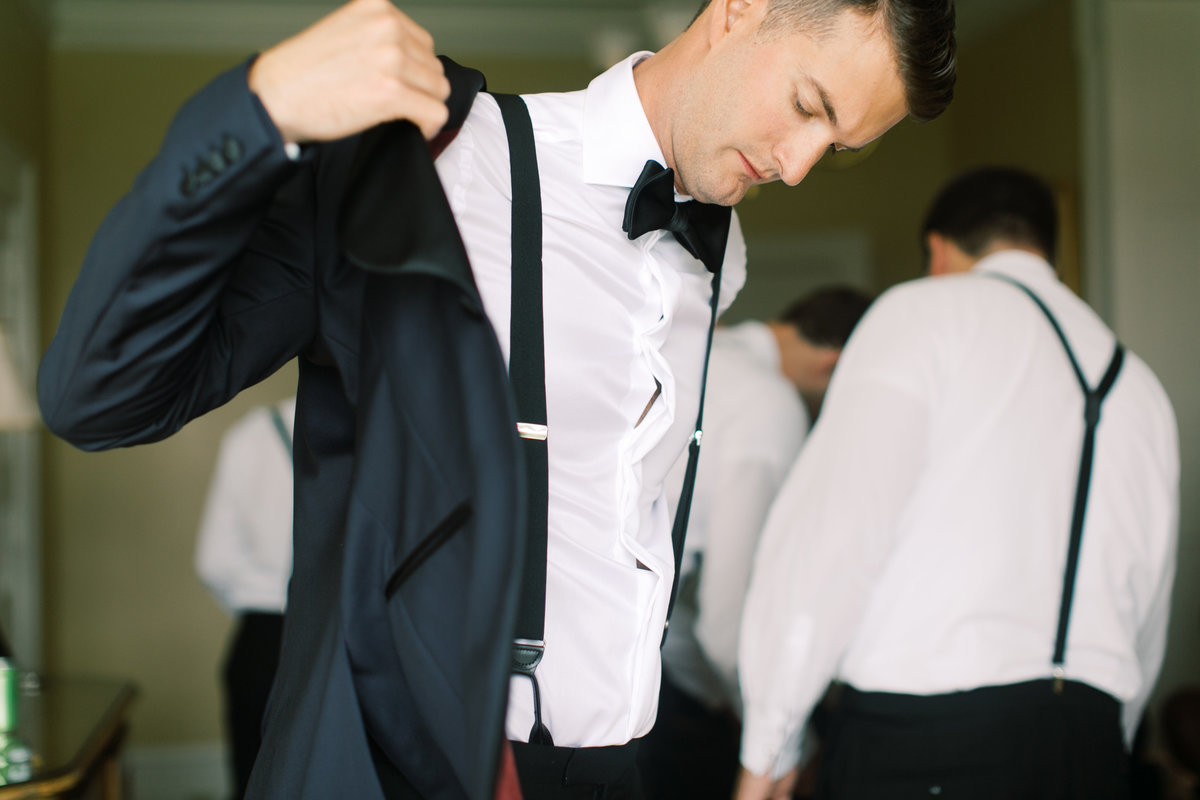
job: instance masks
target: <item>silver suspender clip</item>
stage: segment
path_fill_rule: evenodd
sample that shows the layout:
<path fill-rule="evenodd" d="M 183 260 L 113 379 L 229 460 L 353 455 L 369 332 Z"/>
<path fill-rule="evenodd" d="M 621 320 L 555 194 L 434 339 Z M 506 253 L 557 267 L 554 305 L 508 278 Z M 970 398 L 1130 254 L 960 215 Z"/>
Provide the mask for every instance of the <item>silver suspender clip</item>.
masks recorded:
<path fill-rule="evenodd" d="M 1061 695 L 1063 692 L 1065 676 L 1065 668 L 1061 665 L 1056 665 L 1053 670 L 1053 690 L 1056 695 Z"/>
<path fill-rule="evenodd" d="M 535 423 L 517 422 L 516 426 L 519 437 L 525 439 L 542 441 L 546 441 L 548 436 L 548 426 Z"/>
<path fill-rule="evenodd" d="M 692 437 L 697 447 L 699 447 L 701 443 L 703 436 L 703 430 L 697 429 L 694 433 Z"/>

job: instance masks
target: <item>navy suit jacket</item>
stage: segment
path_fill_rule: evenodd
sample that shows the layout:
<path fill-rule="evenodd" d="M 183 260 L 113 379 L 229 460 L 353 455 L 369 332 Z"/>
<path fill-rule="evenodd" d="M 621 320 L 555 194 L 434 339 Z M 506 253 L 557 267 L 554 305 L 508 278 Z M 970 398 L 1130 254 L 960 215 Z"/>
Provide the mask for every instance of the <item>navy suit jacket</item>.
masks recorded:
<path fill-rule="evenodd" d="M 416 129 L 403 122 L 307 150 L 299 162 L 290 162 L 264 109 L 248 89 L 245 65 L 219 77 L 181 108 L 156 156 L 105 220 L 95 237 L 40 371 L 37 391 L 46 423 L 56 434 L 87 450 L 158 441 L 298 357 L 299 367 L 295 449 L 294 561 L 281 659 L 249 794 L 269 798 L 385 797 L 484 798 L 492 795 L 504 727 L 509 659 L 523 532 L 523 479 L 505 366 L 427 149 Z M 455 90 L 451 115 L 462 120 L 483 76 L 449 66 Z M 406 792 L 384 790 L 379 774 L 396 773 Z"/>

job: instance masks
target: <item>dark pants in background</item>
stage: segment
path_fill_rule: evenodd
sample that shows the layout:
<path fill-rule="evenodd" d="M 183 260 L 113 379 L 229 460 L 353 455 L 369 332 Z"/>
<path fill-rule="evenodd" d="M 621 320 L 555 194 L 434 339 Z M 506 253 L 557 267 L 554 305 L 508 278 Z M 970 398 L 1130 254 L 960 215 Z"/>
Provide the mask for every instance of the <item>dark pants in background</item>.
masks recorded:
<path fill-rule="evenodd" d="M 703 800 L 708 797 L 726 800 L 730 797 L 739 770 L 740 724 L 731 714 L 712 711 L 671 682 L 663 671 L 657 720 L 653 730 L 645 737 L 639 750 L 638 759 L 647 795 L 652 800 Z"/>
<path fill-rule="evenodd" d="M 268 698 L 278 665 L 284 616 L 278 613 L 248 612 L 240 616 L 226 659 L 223 672 L 226 707 L 226 722 L 230 745 L 234 785 L 234 800 L 240 800 L 245 794 L 251 771 L 261 745 L 261 729 Z"/>
<path fill-rule="evenodd" d="M 1060 695 L 1055 693 L 1050 679 L 929 697 L 844 690 L 831 729 L 820 776 L 818 797 L 829 800 L 906 800 L 916 798 L 987 800 L 1121 800 L 1129 797 L 1128 765 L 1121 725 L 1121 706 L 1112 696 L 1084 684 L 1066 682 Z"/>
<path fill-rule="evenodd" d="M 621 746 L 574 749 L 512 742 L 513 754 L 524 800 L 645 800 L 637 764 L 639 740 Z"/>

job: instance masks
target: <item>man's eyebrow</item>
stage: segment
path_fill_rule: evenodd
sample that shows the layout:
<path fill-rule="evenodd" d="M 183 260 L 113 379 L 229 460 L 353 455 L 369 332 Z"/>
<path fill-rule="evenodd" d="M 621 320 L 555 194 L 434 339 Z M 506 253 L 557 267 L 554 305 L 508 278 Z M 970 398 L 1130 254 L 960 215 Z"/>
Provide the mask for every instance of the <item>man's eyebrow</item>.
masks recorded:
<path fill-rule="evenodd" d="M 813 84 L 815 87 L 824 109 L 831 124 L 837 126 L 837 116 L 827 92 L 821 84 L 813 79 Z"/>
<path fill-rule="evenodd" d="M 813 82 L 826 114 L 831 124 L 835 127 L 837 126 L 837 118 L 836 113 L 828 94 L 824 88 L 818 81 L 814 80 Z M 849 152 L 853 153 L 862 151 L 865 147 L 859 147 L 837 146 L 838 152 Z"/>

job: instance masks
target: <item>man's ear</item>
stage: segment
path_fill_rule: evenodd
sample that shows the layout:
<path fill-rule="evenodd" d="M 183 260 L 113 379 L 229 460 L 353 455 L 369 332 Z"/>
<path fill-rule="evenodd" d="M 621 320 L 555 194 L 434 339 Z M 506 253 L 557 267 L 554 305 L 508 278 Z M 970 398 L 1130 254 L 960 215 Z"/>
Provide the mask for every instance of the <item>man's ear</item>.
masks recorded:
<path fill-rule="evenodd" d="M 950 261 L 949 240 L 937 233 L 932 231 L 926 234 L 926 246 L 928 254 L 927 268 L 930 275 L 946 275 L 950 270 Z"/>
<path fill-rule="evenodd" d="M 931 231 L 927 236 L 926 243 L 929 253 L 929 275 L 945 275 L 969 271 L 979 261 L 980 257 L 970 255 L 965 252 L 950 238 Z"/>
<path fill-rule="evenodd" d="M 818 363 L 822 374 L 827 381 L 832 374 L 837 364 L 842 352 L 841 348 L 831 347 L 822 347 L 817 350 L 819 362 Z"/>
<path fill-rule="evenodd" d="M 757 25 L 763 9 L 767 4 L 767 0 L 711 0 L 713 15 L 710 27 L 710 41 L 714 43 L 741 25 Z"/>

